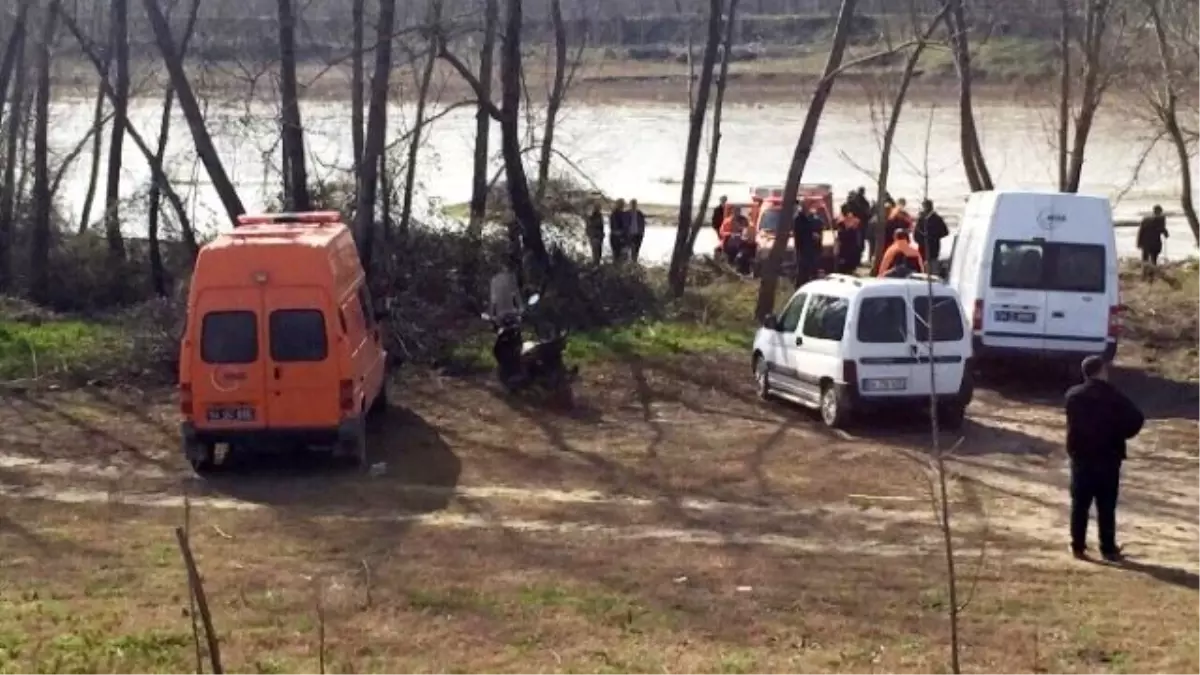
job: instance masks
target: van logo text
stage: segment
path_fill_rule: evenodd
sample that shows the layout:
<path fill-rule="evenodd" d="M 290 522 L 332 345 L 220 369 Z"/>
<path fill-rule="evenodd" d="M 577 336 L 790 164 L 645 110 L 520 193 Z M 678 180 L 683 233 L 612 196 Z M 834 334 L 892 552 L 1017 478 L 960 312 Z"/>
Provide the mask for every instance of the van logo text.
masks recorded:
<path fill-rule="evenodd" d="M 222 392 L 232 392 L 239 388 L 240 384 L 247 379 L 247 375 L 245 371 L 218 367 L 212 371 L 211 381 L 215 389 Z"/>
<path fill-rule="evenodd" d="M 1054 212 L 1048 208 L 1038 213 L 1038 224 L 1040 228 L 1047 231 L 1052 230 L 1060 224 L 1066 222 L 1067 218 L 1065 214 Z"/>

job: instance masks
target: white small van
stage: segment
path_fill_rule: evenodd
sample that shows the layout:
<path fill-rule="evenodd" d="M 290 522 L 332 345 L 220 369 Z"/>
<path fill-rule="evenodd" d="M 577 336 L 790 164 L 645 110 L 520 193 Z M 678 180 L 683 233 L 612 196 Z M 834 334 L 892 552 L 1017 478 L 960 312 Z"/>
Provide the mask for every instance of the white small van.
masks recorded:
<path fill-rule="evenodd" d="M 973 394 L 969 370 L 971 343 L 960 301 L 953 289 L 934 277 L 930 296 L 930 277 L 916 274 L 906 279 L 880 279 L 833 275 L 807 284 L 798 289 L 778 316 L 767 316 L 755 337 L 751 360 L 760 398 L 781 397 L 819 410 L 823 421 L 832 428 L 847 425 L 857 411 L 875 406 L 896 405 L 927 406 L 936 393 L 939 421 L 950 429 L 960 427 Z"/>
<path fill-rule="evenodd" d="M 1111 359 L 1116 352 L 1119 311 L 1118 264 L 1111 209 L 1107 198 L 1054 192 L 988 191 L 971 193 L 952 247 L 947 278 L 972 316 L 973 354 L 978 358 L 1033 357 L 1078 363 L 1079 358 L 1095 354 Z"/>

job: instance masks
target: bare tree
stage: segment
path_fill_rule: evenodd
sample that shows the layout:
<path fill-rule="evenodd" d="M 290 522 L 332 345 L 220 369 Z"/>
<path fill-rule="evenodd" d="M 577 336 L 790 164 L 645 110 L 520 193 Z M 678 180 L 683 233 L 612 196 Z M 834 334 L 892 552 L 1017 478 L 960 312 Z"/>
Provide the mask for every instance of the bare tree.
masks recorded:
<path fill-rule="evenodd" d="M 352 0 L 351 11 L 352 22 L 351 93 L 351 134 L 355 174 L 358 170 L 358 163 L 362 158 L 364 139 L 364 122 L 363 118 L 364 104 L 364 0 Z"/>
<path fill-rule="evenodd" d="M 3 53 L 0 57 L 0 122 L 3 122 L 4 107 L 3 102 L 7 96 L 8 89 L 13 73 L 16 68 L 18 53 L 21 47 L 27 13 L 31 4 L 30 0 L 24 0 L 13 18 L 13 27 L 9 32 Z"/>
<path fill-rule="evenodd" d="M 395 0 L 381 0 L 376 30 L 377 40 L 363 155 L 358 164 L 355 235 L 364 268 L 370 273 L 372 262 L 375 208 L 380 158 L 384 151 L 386 140 L 387 106 L 392 56 L 392 33 L 395 22 Z"/>
<path fill-rule="evenodd" d="M 25 91 L 25 55 L 26 29 L 29 4 L 25 4 L 10 34 L 5 56 L 11 51 L 14 74 L 7 115 L 4 119 L 4 141 L 3 173 L 0 182 L 0 291 L 10 291 L 12 283 L 12 250 L 18 178 L 16 172 L 22 132 Z M 0 110 L 4 99 L 0 96 Z"/>
<path fill-rule="evenodd" d="M 99 180 L 103 138 L 101 121 L 104 114 L 106 97 L 105 88 L 108 81 L 112 58 L 111 44 L 105 51 L 105 56 L 99 74 L 102 83 L 97 87 L 96 97 L 93 110 L 93 124 L 97 129 L 92 139 L 91 156 L 91 161 L 88 184 L 81 210 L 78 230 L 81 235 L 90 227 L 91 213 Z"/>
<path fill-rule="evenodd" d="M 722 0 L 710 0 L 709 5 L 707 38 L 695 98 L 691 105 L 687 143 L 685 153 L 676 236 L 668 276 L 669 290 L 674 297 L 681 297 L 685 289 L 689 256 L 688 245 L 693 224 L 693 203 L 698 159 L 717 54 L 721 41 Z"/>
<path fill-rule="evenodd" d="M 123 145 L 127 120 L 130 89 L 129 39 L 128 28 L 128 0 L 111 0 L 111 44 L 115 63 L 114 116 L 109 147 L 105 200 L 104 225 L 110 260 L 118 262 L 125 259 L 124 244 L 120 228 L 120 191 Z"/>
<path fill-rule="evenodd" d="M 51 51 L 57 27 L 59 8 L 55 2 L 45 12 L 42 35 L 38 46 L 37 71 L 37 87 L 35 111 L 33 167 L 34 178 L 32 199 L 33 205 L 30 244 L 30 296 L 36 302 L 45 303 L 49 300 L 50 288 L 49 256 L 52 208 L 50 191 L 48 127 L 49 123 L 49 105 L 51 98 Z"/>
<path fill-rule="evenodd" d="M 1069 154 L 1068 150 L 1072 94 L 1071 89 L 1072 76 L 1071 69 L 1071 22 L 1073 18 L 1069 0 L 1059 0 L 1060 20 L 1059 52 L 1060 84 L 1058 108 L 1057 146 L 1056 151 L 1058 188 L 1062 191 L 1069 182 Z"/>
<path fill-rule="evenodd" d="M 281 118 L 282 124 L 282 150 L 286 172 L 284 176 L 284 193 L 285 210 L 310 211 L 304 135 L 300 111 L 296 72 L 295 27 L 296 21 L 291 0 L 276 0 L 279 25 Z"/>
<path fill-rule="evenodd" d="M 793 221 L 800 180 L 811 152 L 823 110 L 832 91 L 836 77 L 842 68 L 842 63 L 857 0 L 842 0 L 831 47 L 822 78 L 813 94 L 788 172 L 783 194 L 778 232 L 762 270 L 762 274 L 755 312 L 756 319 L 760 320 L 773 310 L 780 267 L 790 234 L 789 224 Z"/>
<path fill-rule="evenodd" d="M 993 189 L 993 183 L 983 155 L 975 122 L 972 95 L 974 73 L 972 69 L 969 39 L 969 29 L 964 6 L 964 0 L 941 0 L 950 7 L 951 43 L 955 64 L 959 75 L 960 143 L 964 167 L 970 189 L 976 191 Z"/>
<path fill-rule="evenodd" d="M 483 226 L 485 221 L 488 187 L 488 172 L 492 99 L 493 65 L 499 15 L 498 0 L 484 0 L 483 33 L 479 56 L 479 64 L 476 79 L 475 94 L 477 98 L 476 109 L 476 125 L 472 169 L 472 189 L 469 208 L 469 219 L 467 231 L 467 244 L 471 249 L 466 257 L 463 282 L 467 290 L 466 297 L 472 296 L 477 274 L 476 263 L 478 259 Z M 439 36 L 439 57 L 444 50 L 444 45 Z"/>
<path fill-rule="evenodd" d="M 1175 18 L 1176 26 L 1186 26 L 1196 19 L 1194 8 L 1186 2 L 1174 2 L 1170 0 L 1145 0 L 1149 10 L 1158 49 L 1161 70 L 1160 83 L 1149 99 L 1151 110 L 1173 145 L 1179 161 L 1179 175 L 1181 186 L 1181 206 L 1195 241 L 1200 245 L 1200 222 L 1192 196 L 1192 157 L 1197 139 L 1196 132 L 1192 131 L 1190 141 L 1180 122 L 1178 110 L 1181 91 L 1186 91 L 1187 82 L 1195 80 L 1195 64 L 1200 63 L 1195 35 L 1185 35 L 1182 40 L 1175 41 L 1183 46 L 1177 50 L 1183 55 L 1189 55 L 1194 69 L 1189 73 L 1181 67 L 1175 54 L 1176 48 L 1168 38 L 1165 15 Z M 1189 117 L 1194 121 L 1197 115 L 1193 114 Z"/>
<path fill-rule="evenodd" d="M 428 102 L 429 92 L 437 59 L 437 50 L 435 32 L 436 26 L 440 25 L 443 5 L 441 0 L 430 0 L 427 12 L 430 39 L 428 51 L 417 84 L 417 101 L 414 121 L 409 144 L 400 222 L 400 233 L 402 241 L 407 235 L 411 219 L 418 158 L 423 128 L 426 121 L 426 109 Z"/>
<path fill-rule="evenodd" d="M 187 78 L 179 52 L 172 37 L 169 25 L 156 0 L 142 0 L 159 50 L 163 58 L 173 87 L 192 136 L 197 155 L 204 166 L 231 222 L 244 212 L 244 207 L 231 180 L 226 172 L 210 135 L 206 127 L 203 113 Z"/>
<path fill-rule="evenodd" d="M 550 0 L 550 12 L 553 29 L 554 55 L 554 67 L 552 85 L 547 96 L 547 104 L 540 147 L 536 191 L 536 198 L 538 205 L 543 203 L 549 178 L 555 133 L 558 116 L 567 94 L 570 84 L 581 61 L 582 53 L 586 45 L 586 35 L 581 36 L 574 58 L 570 62 L 570 68 L 568 73 L 568 45 L 566 25 L 563 18 L 561 0 Z"/>

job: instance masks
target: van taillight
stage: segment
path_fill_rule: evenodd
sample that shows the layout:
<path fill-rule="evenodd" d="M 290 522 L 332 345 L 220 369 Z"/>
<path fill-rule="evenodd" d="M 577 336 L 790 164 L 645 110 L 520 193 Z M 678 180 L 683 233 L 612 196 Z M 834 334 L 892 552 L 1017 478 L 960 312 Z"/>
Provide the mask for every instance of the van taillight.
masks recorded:
<path fill-rule="evenodd" d="M 339 405 L 342 412 L 351 412 L 354 408 L 354 388 L 352 380 L 341 380 L 339 386 Z"/>
<path fill-rule="evenodd" d="M 842 378 L 844 383 L 853 386 L 857 386 L 858 381 L 857 370 L 857 366 L 855 360 L 843 360 L 843 376 Z"/>
<path fill-rule="evenodd" d="M 1108 336 L 1114 338 L 1118 337 L 1121 327 L 1121 320 L 1120 315 L 1122 308 L 1121 306 L 1110 306 L 1108 318 Z"/>
<path fill-rule="evenodd" d="M 973 310 L 972 321 L 972 331 L 983 331 L 984 304 L 982 299 L 976 299 Z"/>
<path fill-rule="evenodd" d="M 193 397 L 191 385 L 187 383 L 181 383 L 179 386 L 179 403 L 181 415 L 190 416 L 193 414 Z"/>

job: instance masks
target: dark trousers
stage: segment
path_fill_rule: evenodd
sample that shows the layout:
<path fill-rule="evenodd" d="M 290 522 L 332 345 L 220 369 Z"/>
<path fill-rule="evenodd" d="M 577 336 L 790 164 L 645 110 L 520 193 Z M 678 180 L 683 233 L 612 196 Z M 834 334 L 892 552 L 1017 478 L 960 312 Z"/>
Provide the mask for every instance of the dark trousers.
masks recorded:
<path fill-rule="evenodd" d="M 1100 549 L 1102 554 L 1117 553 L 1116 536 L 1116 509 L 1118 498 L 1120 475 L 1120 466 L 1087 467 L 1071 466 L 1071 512 L 1070 521 L 1072 550 L 1079 551 L 1085 550 L 1090 508 L 1094 501 L 1096 507 Z"/>
<path fill-rule="evenodd" d="M 614 262 L 619 262 L 623 259 L 625 250 L 623 241 L 619 238 L 615 237 L 610 237 L 610 244 L 612 252 L 612 257 Z"/>
<path fill-rule="evenodd" d="M 632 236 L 630 242 L 630 257 L 633 262 L 637 263 L 644 235 L 638 234 Z"/>
<path fill-rule="evenodd" d="M 815 253 L 805 252 L 801 252 L 796 255 L 796 269 L 795 282 L 797 288 L 810 281 L 815 277 L 817 266 L 817 258 Z"/>
<path fill-rule="evenodd" d="M 600 264 L 602 258 L 603 244 L 603 237 L 593 237 L 589 239 L 591 249 L 592 261 L 594 265 Z"/>
<path fill-rule="evenodd" d="M 940 256 L 940 242 L 935 243 L 931 242 L 918 248 L 925 263 L 927 270 L 932 272 L 935 265 Z"/>
<path fill-rule="evenodd" d="M 1158 264 L 1158 258 L 1160 254 L 1160 250 L 1146 249 L 1141 249 L 1141 258 L 1142 262 L 1155 266 Z"/>

